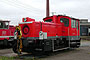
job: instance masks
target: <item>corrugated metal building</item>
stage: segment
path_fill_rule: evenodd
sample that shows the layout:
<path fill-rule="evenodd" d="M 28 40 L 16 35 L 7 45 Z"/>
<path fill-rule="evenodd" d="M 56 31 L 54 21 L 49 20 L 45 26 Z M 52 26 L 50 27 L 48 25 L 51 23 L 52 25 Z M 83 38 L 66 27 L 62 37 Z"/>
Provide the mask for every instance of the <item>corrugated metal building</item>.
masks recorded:
<path fill-rule="evenodd" d="M 83 36 L 89 36 L 90 34 L 90 22 L 88 22 L 88 19 L 81 19 L 80 22 L 80 35 Z"/>

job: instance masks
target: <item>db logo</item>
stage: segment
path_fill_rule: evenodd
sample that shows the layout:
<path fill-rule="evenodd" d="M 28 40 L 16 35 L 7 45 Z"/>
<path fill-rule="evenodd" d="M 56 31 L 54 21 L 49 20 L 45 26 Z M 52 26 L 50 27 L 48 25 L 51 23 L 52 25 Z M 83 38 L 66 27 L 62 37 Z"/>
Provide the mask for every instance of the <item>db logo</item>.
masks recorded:
<path fill-rule="evenodd" d="M 2 31 L 2 35 L 5 35 L 6 33 L 6 31 Z"/>

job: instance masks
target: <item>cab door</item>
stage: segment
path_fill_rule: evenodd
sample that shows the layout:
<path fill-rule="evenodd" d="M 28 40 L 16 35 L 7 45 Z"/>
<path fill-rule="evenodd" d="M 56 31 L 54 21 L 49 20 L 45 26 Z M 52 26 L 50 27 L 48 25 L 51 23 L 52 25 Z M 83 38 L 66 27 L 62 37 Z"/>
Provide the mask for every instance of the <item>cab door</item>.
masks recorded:
<path fill-rule="evenodd" d="M 63 17 L 59 19 L 61 20 L 60 21 L 62 24 L 62 36 L 67 37 L 69 34 L 69 18 Z"/>

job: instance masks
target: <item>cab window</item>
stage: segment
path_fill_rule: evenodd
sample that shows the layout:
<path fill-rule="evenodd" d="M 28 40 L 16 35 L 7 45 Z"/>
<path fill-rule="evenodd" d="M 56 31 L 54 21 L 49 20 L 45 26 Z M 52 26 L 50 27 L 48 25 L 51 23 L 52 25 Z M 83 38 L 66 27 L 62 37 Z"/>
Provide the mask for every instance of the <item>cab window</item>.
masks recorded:
<path fill-rule="evenodd" d="M 76 20 L 71 20 L 71 26 L 72 28 L 76 28 Z"/>
<path fill-rule="evenodd" d="M 3 22 L 0 22 L 0 28 L 3 28 Z"/>
<path fill-rule="evenodd" d="M 4 22 L 4 28 L 6 28 L 7 29 L 9 25 L 9 23 L 8 22 Z"/>
<path fill-rule="evenodd" d="M 8 29 L 9 23 L 7 22 L 0 22 L 0 29 Z"/>
<path fill-rule="evenodd" d="M 49 19 L 44 22 L 51 22 L 52 20 L 53 19 Z"/>
<path fill-rule="evenodd" d="M 63 25 L 67 27 L 69 26 L 69 19 L 65 18 L 61 18 L 60 21 L 60 22 L 65 24 Z"/>

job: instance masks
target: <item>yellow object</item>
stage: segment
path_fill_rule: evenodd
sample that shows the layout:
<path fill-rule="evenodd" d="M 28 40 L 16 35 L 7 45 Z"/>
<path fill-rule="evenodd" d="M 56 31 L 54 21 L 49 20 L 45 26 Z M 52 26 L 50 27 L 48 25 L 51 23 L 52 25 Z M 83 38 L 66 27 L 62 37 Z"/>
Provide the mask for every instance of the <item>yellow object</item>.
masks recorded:
<path fill-rule="evenodd" d="M 22 27 L 18 26 L 16 28 L 17 34 L 18 32 L 17 37 L 17 47 L 18 53 L 21 53 L 22 51 L 22 40 L 21 39 L 22 35 L 21 28 Z"/>

